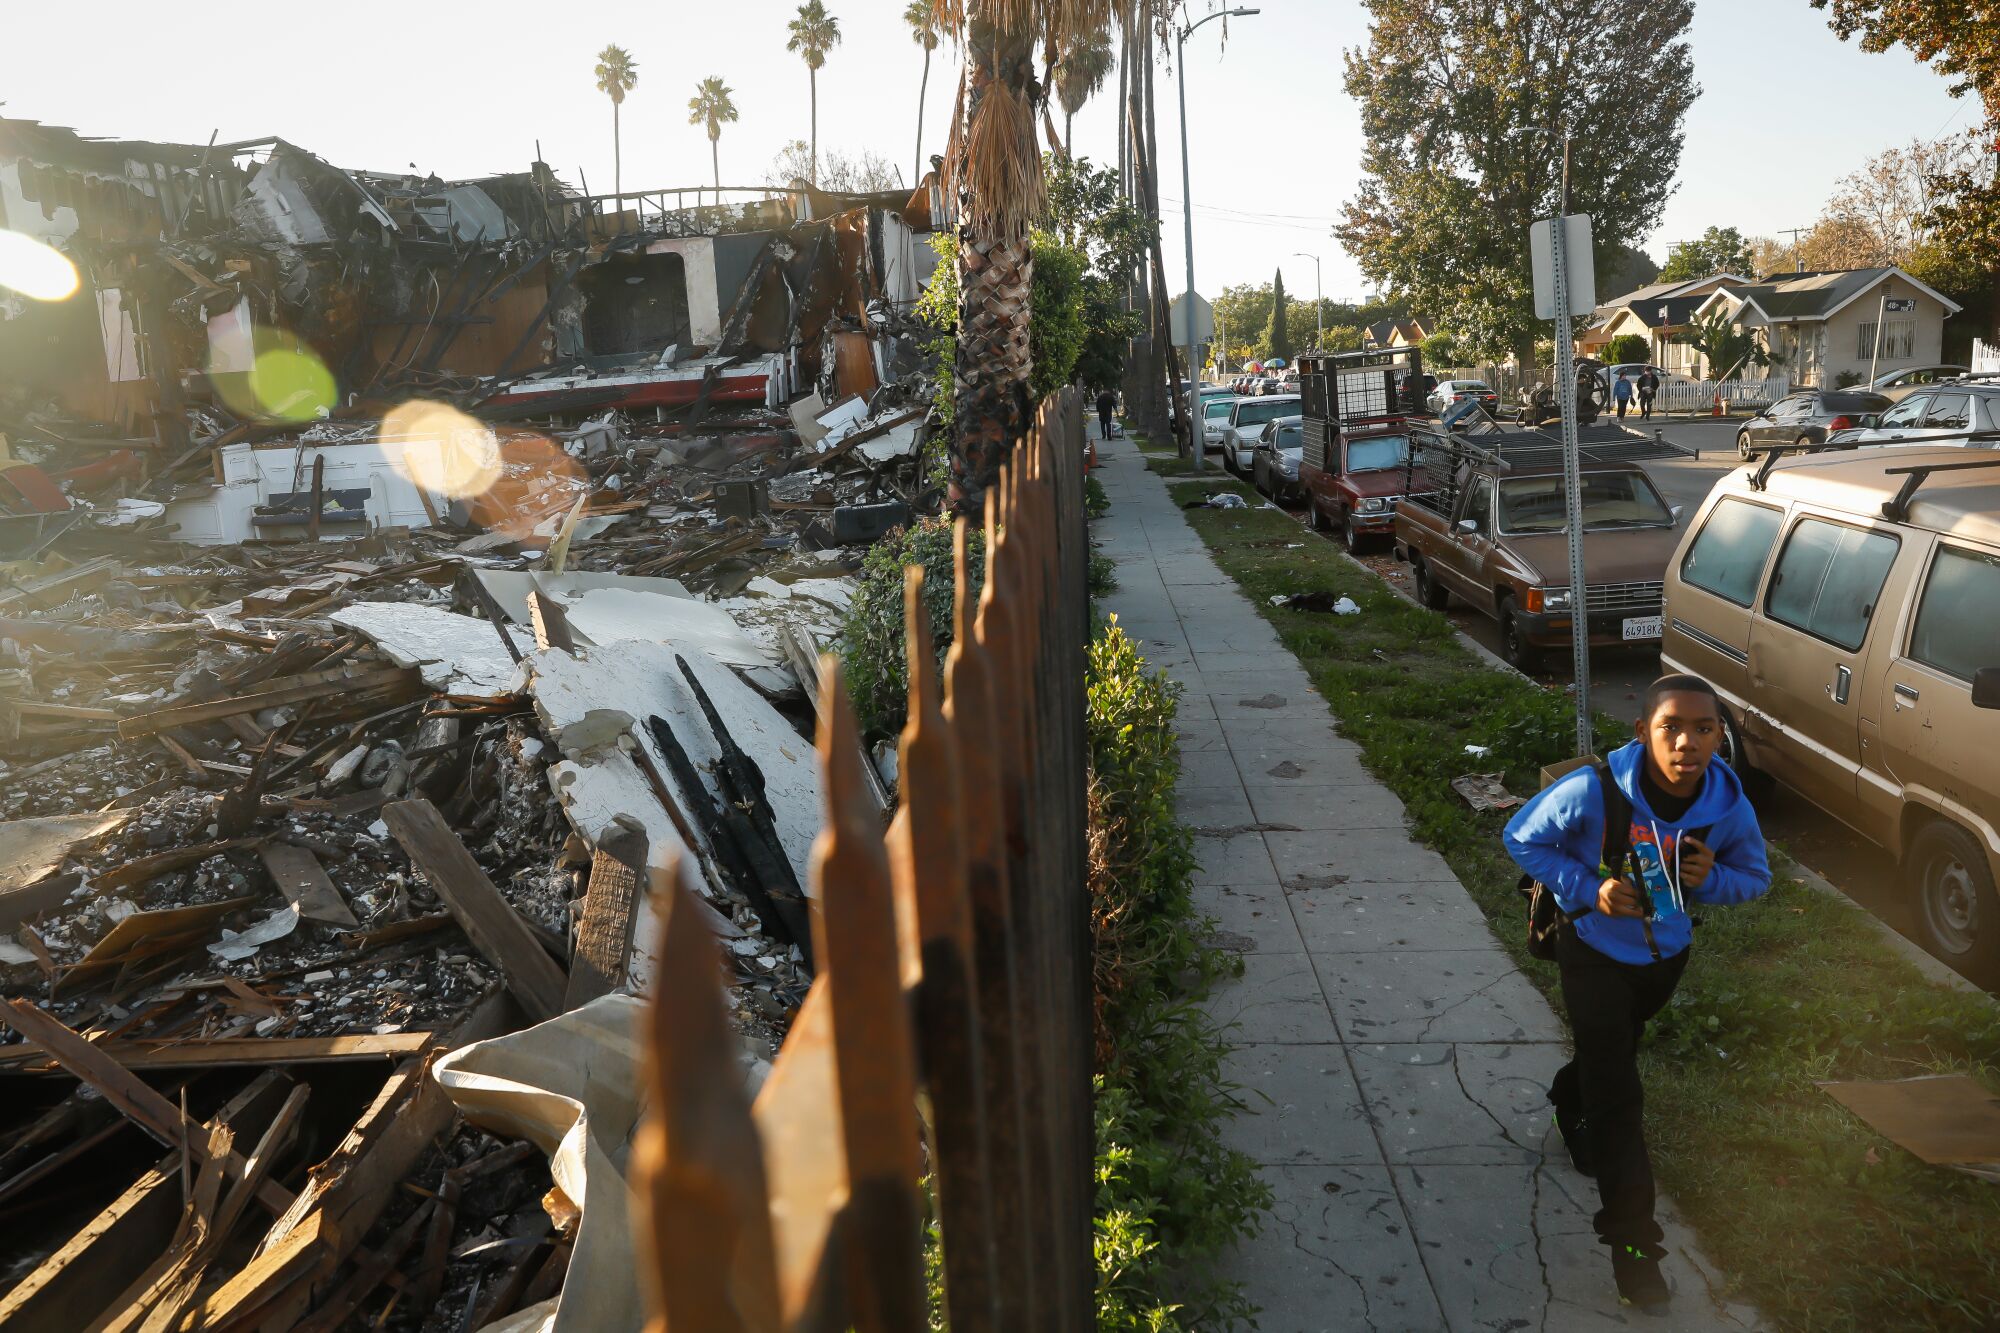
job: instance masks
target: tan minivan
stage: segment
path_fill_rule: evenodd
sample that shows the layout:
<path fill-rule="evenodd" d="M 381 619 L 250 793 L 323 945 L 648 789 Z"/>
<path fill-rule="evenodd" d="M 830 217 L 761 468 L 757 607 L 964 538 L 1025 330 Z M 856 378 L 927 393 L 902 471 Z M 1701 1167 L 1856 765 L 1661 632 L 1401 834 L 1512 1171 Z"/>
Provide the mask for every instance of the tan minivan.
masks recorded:
<path fill-rule="evenodd" d="M 1668 672 L 1691 672 L 1712 680 L 1728 705 L 1731 762 L 1776 779 L 1898 856 L 1927 947 L 1976 981 L 2000 983 L 2000 701 L 2000 459 L 1969 461 L 1961 448 L 1896 447 L 1803 456 L 1740 468 L 1718 483 L 1690 526 L 1666 572 L 1662 666 Z"/>

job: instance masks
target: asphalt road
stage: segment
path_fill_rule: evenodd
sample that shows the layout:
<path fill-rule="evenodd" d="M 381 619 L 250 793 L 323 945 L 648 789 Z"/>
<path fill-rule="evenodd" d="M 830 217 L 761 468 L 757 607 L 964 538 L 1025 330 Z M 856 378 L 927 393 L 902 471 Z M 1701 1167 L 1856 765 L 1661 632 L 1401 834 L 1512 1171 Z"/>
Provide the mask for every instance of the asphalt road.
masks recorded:
<path fill-rule="evenodd" d="M 1916 938 L 1914 914 L 1891 857 L 1796 795 L 1780 788 L 1757 803 L 1766 836 L 1908 938 Z M 1690 521 L 1716 481 L 1740 464 L 1735 451 L 1736 421 L 1697 418 L 1653 421 L 1667 441 L 1698 452 L 1694 458 L 1657 461 L 1644 465 L 1670 506 L 1683 508 L 1682 524 Z M 1645 688 L 1660 672 L 1657 647 L 1593 653 L 1590 672 L 1592 705 L 1608 714 L 1635 713 Z M 1472 639 L 1499 654 L 1498 622 L 1455 601 L 1447 614 Z M 1411 592 L 1410 569 L 1385 553 L 1364 557 L 1365 562 L 1392 585 Z M 1567 687 L 1573 678 L 1566 655 L 1556 654 L 1536 678 L 1552 688 Z"/>

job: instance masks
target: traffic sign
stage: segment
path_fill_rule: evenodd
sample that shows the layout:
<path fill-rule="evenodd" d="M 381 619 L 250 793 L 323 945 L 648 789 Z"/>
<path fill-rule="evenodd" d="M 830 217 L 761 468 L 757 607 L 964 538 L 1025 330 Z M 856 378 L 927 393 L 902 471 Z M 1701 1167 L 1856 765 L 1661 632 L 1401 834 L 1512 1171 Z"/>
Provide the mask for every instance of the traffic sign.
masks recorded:
<path fill-rule="evenodd" d="M 1595 298 L 1591 218 L 1587 215 L 1570 215 L 1564 218 L 1567 282 L 1570 316 L 1589 315 L 1596 306 Z M 1554 219 L 1544 219 L 1532 222 L 1530 231 L 1532 279 L 1536 316 L 1541 319 L 1555 319 L 1556 313 L 1554 247 Z"/>
<path fill-rule="evenodd" d="M 1184 293 L 1173 301 L 1170 307 L 1170 317 L 1173 342 L 1180 347 L 1210 342 L 1213 338 L 1215 326 L 1212 304 L 1197 294 L 1193 297 L 1195 311 L 1193 336 L 1191 340 L 1186 326 L 1185 307 L 1188 295 Z"/>

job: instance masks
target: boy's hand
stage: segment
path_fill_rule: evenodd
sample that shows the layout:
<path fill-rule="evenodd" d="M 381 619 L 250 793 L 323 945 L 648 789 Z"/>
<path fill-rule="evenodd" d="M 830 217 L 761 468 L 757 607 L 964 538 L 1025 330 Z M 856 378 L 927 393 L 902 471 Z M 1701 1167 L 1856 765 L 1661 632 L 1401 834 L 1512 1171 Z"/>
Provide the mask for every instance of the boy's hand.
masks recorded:
<path fill-rule="evenodd" d="M 1680 841 L 1678 868 L 1680 883 L 1687 888 L 1699 888 L 1705 883 L 1715 864 L 1714 852 L 1700 841 L 1689 835 L 1683 835 Z"/>
<path fill-rule="evenodd" d="M 1597 906 L 1599 911 L 1608 916 L 1639 918 L 1645 915 L 1642 898 L 1635 887 L 1621 879 L 1610 878 L 1603 881 L 1599 889 Z"/>

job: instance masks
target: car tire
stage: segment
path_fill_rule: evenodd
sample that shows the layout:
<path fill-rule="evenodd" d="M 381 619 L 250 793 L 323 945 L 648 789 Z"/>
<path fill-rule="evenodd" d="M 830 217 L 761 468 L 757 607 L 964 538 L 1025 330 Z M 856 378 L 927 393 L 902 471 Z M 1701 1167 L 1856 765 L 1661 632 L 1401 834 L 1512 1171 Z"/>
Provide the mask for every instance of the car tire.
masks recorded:
<path fill-rule="evenodd" d="M 1498 606 L 1498 616 L 1501 632 L 1502 656 L 1511 665 L 1525 674 L 1533 674 L 1542 666 L 1542 653 L 1526 639 L 1513 598 L 1509 596 L 1501 599 Z"/>
<path fill-rule="evenodd" d="M 1814 441 L 1811 435 L 1802 433 L 1794 440 L 1794 446 L 1800 449 L 1811 449 L 1818 447 L 1818 442 Z"/>
<path fill-rule="evenodd" d="M 1926 825 L 1912 842 L 1904 858 L 1905 879 L 1916 900 L 1916 918 L 1921 941 L 1931 953 L 1982 986 L 2000 979 L 2000 905 L 1987 856 L 1979 841 L 1959 825 L 1940 818 Z"/>
<path fill-rule="evenodd" d="M 1738 431 L 1736 439 L 1736 446 L 1739 458 L 1746 461 L 1750 459 L 1752 444 L 1750 434 L 1747 429 Z"/>
<path fill-rule="evenodd" d="M 1740 725 L 1725 706 L 1722 710 L 1723 742 L 1718 752 L 1738 779 L 1746 794 L 1754 800 L 1759 800 L 1770 795 L 1774 785 L 1773 779 L 1750 762 L 1742 737 Z"/>
<path fill-rule="evenodd" d="M 1445 610 L 1449 602 L 1449 590 L 1431 577 L 1426 562 L 1418 558 L 1413 563 L 1413 576 L 1416 598 L 1426 608 L 1438 611 Z"/>
<path fill-rule="evenodd" d="M 1325 516 L 1317 500 L 1309 497 L 1307 502 L 1309 525 L 1313 532 L 1324 534 L 1328 534 L 1333 530 L 1330 522 Z"/>
<path fill-rule="evenodd" d="M 1358 557 L 1373 548 L 1374 544 L 1372 537 L 1364 535 L 1357 529 L 1350 514 L 1341 526 L 1342 545 L 1349 555 Z"/>

